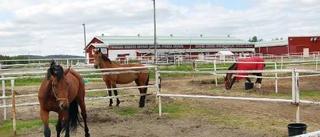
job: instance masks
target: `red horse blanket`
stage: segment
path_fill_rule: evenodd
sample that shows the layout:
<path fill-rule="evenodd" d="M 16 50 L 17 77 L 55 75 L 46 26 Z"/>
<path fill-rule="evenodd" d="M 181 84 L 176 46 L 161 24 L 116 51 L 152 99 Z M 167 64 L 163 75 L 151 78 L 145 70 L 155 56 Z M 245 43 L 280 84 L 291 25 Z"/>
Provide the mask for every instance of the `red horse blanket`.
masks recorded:
<path fill-rule="evenodd" d="M 262 58 L 258 57 L 250 57 L 252 58 L 248 58 L 238 59 L 237 63 L 237 67 L 236 70 L 263 70 L 265 66 L 264 60 Z M 236 74 L 241 76 L 248 75 L 250 74 L 242 73 L 241 73 Z M 240 80 L 244 78 L 245 77 L 237 77 L 237 80 Z"/>

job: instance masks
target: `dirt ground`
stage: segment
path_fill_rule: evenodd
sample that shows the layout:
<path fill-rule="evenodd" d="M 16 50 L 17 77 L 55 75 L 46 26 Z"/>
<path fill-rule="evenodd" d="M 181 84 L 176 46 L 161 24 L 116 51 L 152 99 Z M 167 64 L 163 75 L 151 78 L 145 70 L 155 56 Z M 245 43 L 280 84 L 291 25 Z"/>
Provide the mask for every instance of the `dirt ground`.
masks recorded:
<path fill-rule="evenodd" d="M 163 97 L 163 102 L 192 102 L 211 110 L 216 110 L 221 117 L 225 115 L 245 116 L 245 121 L 254 121 L 260 119 L 269 119 L 275 123 L 283 123 L 283 126 L 271 125 L 263 125 L 263 123 L 256 123 L 248 128 L 244 123 L 239 126 L 226 125 L 219 123 L 214 123 L 200 114 L 184 118 L 170 118 L 165 114 L 161 117 L 150 109 L 154 108 L 157 104 L 154 95 L 149 97 L 145 108 L 141 108 L 143 112 L 132 116 L 120 116 L 115 114 L 114 111 L 121 108 L 129 108 L 138 107 L 138 97 L 133 97 L 123 98 L 119 108 L 114 107 L 110 108 L 108 105 L 108 100 L 87 101 L 88 122 L 90 133 L 92 137 L 166 137 L 170 136 L 183 137 L 254 137 L 280 137 L 287 136 L 287 124 L 295 121 L 296 106 L 286 103 L 280 103 L 252 101 L 225 100 L 217 99 L 197 99 L 173 97 Z M 168 79 L 162 79 L 162 93 L 200 95 L 214 95 L 229 96 L 258 97 L 273 96 L 275 90 L 274 79 L 263 79 L 262 89 L 244 90 L 244 80 L 237 82 L 230 91 L 224 90 L 224 83 L 219 83 L 217 88 L 214 83 L 212 75 L 202 77 L 188 77 Z M 320 117 L 316 114 L 320 114 L 320 109 L 318 105 L 309 105 L 301 104 L 301 121 L 308 124 L 308 132 L 320 130 Z M 38 106 L 33 107 L 19 107 L 17 111 L 17 116 L 19 120 L 39 119 Z M 320 90 L 319 77 L 300 78 L 300 91 L 309 90 Z M 291 79 L 279 79 L 278 94 L 291 94 Z M 29 87 L 18 87 L 15 89 L 18 94 L 28 92 L 36 93 L 38 87 L 31 86 Z M 43 137 L 43 126 L 28 134 L 19 136 L 30 137 Z M 85 84 L 87 88 L 105 88 L 102 83 L 90 83 Z M 83 128 L 78 128 L 78 131 L 71 136 L 84 136 Z M 55 136 L 55 126 L 50 124 L 52 135 Z M 56 117 L 56 113 L 51 112 L 50 117 Z M 149 89 L 148 93 L 154 93 L 155 89 Z M 138 92 L 132 89 L 132 93 L 138 93 Z M 3 117 L 3 112 L 0 112 L 0 117 Z M 260 126 L 266 128 L 261 130 Z M 154 84 L 154 81 L 149 82 Z"/>

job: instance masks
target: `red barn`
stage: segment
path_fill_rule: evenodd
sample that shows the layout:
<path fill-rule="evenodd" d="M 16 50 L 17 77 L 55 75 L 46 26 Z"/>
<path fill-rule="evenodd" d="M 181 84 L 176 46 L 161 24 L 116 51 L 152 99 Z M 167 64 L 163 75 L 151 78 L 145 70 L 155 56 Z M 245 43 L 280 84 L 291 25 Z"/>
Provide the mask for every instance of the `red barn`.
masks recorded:
<path fill-rule="evenodd" d="M 255 53 L 258 54 L 266 55 L 270 54 L 275 55 L 284 55 L 289 53 L 289 48 L 288 41 L 286 40 L 276 40 L 272 41 L 268 41 L 256 42 L 255 45 Z"/>
<path fill-rule="evenodd" d="M 291 36 L 293 37 L 288 37 L 289 47 L 289 52 L 292 54 L 296 53 L 297 54 L 301 54 L 305 51 L 303 50 L 307 50 L 311 53 L 309 54 L 315 53 L 319 53 L 320 51 L 320 36 Z"/>
<path fill-rule="evenodd" d="M 157 53 L 158 57 L 164 55 L 175 53 L 175 54 L 188 55 L 198 56 L 199 55 L 212 55 L 220 51 L 224 51 L 228 50 L 234 53 L 247 53 L 251 54 L 254 53 L 254 43 L 249 42 L 244 40 L 228 36 L 221 36 L 216 37 L 199 35 L 201 36 L 175 36 L 171 35 L 169 36 L 157 36 Z M 85 49 L 91 63 L 92 61 L 92 50 L 95 48 L 101 48 L 106 55 L 113 59 L 119 57 L 119 53 L 121 57 L 143 58 L 154 53 L 154 43 L 153 36 L 143 36 L 137 35 L 139 36 L 97 36 L 92 39 L 88 44 Z"/>
<path fill-rule="evenodd" d="M 255 52 L 256 54 L 260 54 L 285 55 L 301 55 L 304 53 L 302 52 L 307 52 L 310 54 L 319 53 L 320 51 L 320 44 L 319 40 L 320 36 L 291 36 L 286 40 L 280 40 L 268 41 L 256 42 L 255 45 Z"/>

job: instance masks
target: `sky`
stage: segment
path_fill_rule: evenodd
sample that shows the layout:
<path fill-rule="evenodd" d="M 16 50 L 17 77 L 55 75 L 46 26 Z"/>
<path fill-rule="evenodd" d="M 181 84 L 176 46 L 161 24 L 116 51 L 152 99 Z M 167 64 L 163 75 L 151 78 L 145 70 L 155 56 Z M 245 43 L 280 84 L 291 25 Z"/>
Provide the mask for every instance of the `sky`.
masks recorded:
<path fill-rule="evenodd" d="M 55 55 L 59 54 L 84 56 L 83 50 L 85 45 L 84 34 L 84 29 L 86 33 L 86 43 L 90 42 L 95 36 L 99 36 L 103 34 L 106 36 L 137 36 L 138 33 L 142 36 L 153 36 L 154 31 L 153 27 L 154 23 L 153 16 L 153 0 L 9 0 L 0 0 L 0 55 L 14 56 L 19 55 Z M 288 36 L 320 36 L 320 5 L 318 0 L 155 0 L 157 36 L 169 36 L 171 33 L 174 36 L 198 36 L 201 34 L 204 36 L 225 36 L 229 35 L 240 39 L 247 40 L 255 36 L 266 41 L 270 41 L 276 38 L 280 38 L 287 39 Z"/>

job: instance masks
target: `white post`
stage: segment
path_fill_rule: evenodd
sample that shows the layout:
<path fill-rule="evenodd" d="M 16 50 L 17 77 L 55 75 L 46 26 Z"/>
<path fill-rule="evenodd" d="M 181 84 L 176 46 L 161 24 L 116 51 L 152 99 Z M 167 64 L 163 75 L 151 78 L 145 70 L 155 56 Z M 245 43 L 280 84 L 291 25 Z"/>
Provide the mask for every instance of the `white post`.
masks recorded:
<path fill-rule="evenodd" d="M 16 105 L 15 99 L 14 84 L 14 79 L 11 79 L 11 84 L 12 98 L 12 113 L 13 127 L 13 136 L 16 136 L 17 135 L 16 126 L 16 108 L 15 103 Z"/>
<path fill-rule="evenodd" d="M 156 83 L 155 87 L 156 91 L 156 96 L 158 97 L 158 101 L 159 105 L 158 103 L 159 107 L 159 115 L 161 118 L 162 112 L 162 107 L 161 96 L 159 96 L 160 92 L 160 88 L 162 87 L 159 87 L 161 83 L 160 74 L 157 70 L 157 68 L 155 68 L 155 72 L 156 76 L 155 75 L 156 79 Z"/>
<path fill-rule="evenodd" d="M 275 73 L 275 92 L 278 93 L 278 77 L 276 72 Z M 275 68 L 275 72 L 276 70 L 277 71 L 277 62 L 274 63 Z"/>
<path fill-rule="evenodd" d="M 315 58 L 316 62 L 316 70 L 318 70 L 318 58 L 317 54 Z"/>
<path fill-rule="evenodd" d="M 6 104 L 6 102 L 5 95 L 6 97 L 5 92 L 5 82 L 4 75 L 0 76 L 2 77 L 2 94 L 3 100 L 2 100 L 4 107 Z M 4 115 L 4 120 L 6 120 L 6 106 L 4 109 L 4 114 L 3 117 Z"/>
<path fill-rule="evenodd" d="M 281 56 L 281 69 L 283 69 L 283 56 Z"/>
<path fill-rule="evenodd" d="M 214 73 L 215 77 L 215 82 L 216 86 L 218 86 L 218 82 L 216 81 L 218 81 L 216 73 L 217 69 L 216 62 L 216 60 L 214 60 L 214 67 L 215 75 Z"/>
<path fill-rule="evenodd" d="M 295 76 L 296 77 L 295 80 L 296 80 L 295 85 L 296 89 L 295 90 L 295 101 L 296 101 L 295 103 L 297 107 L 296 112 L 296 122 L 299 123 L 300 123 L 300 107 L 299 103 L 300 105 L 299 96 L 299 73 L 297 72 L 296 71 Z"/>
<path fill-rule="evenodd" d="M 295 90 L 296 86 L 296 82 L 295 77 L 296 79 L 295 74 L 295 70 L 296 69 L 292 68 L 292 102 L 295 103 L 296 101 L 295 92 L 296 94 Z"/>

